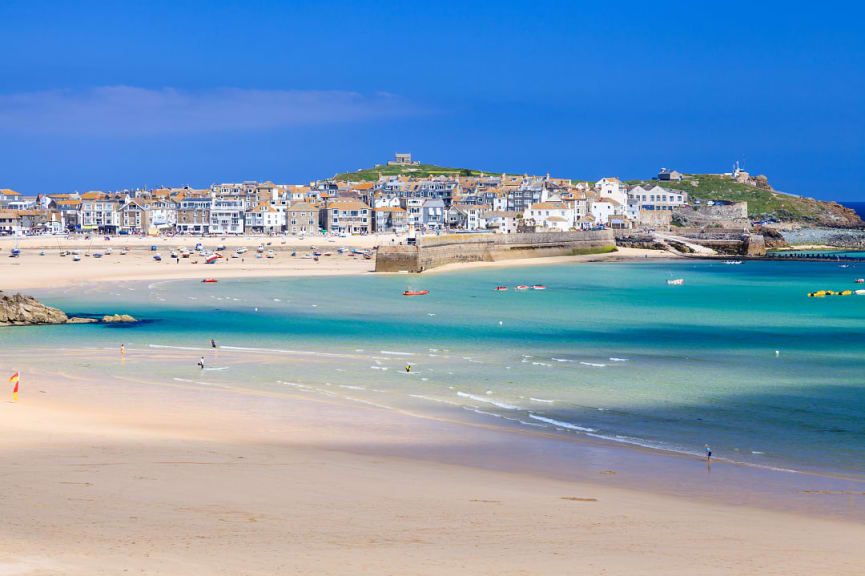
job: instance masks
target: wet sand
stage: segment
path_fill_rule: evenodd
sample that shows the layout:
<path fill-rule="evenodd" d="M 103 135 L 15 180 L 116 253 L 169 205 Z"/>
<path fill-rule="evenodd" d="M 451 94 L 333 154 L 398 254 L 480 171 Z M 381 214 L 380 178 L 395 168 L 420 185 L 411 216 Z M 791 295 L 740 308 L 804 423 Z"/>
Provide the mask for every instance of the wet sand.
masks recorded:
<path fill-rule="evenodd" d="M 576 465 L 597 481 L 565 480 L 536 471 L 492 468 L 483 455 L 507 433 L 420 420 L 407 414 L 295 393 L 277 394 L 216 390 L 190 384 L 152 384 L 133 370 L 123 382 L 63 378 L 61 369 L 42 367 L 27 371 L 20 403 L 0 402 L 0 472 L 5 484 L 0 496 L 0 574 L 316 574 L 767 574 L 859 574 L 864 561 L 865 524 L 680 496 L 623 486 L 618 480 L 630 471 L 608 469 L 596 458 L 586 457 Z M 0 371 L 8 371 L 8 359 L 0 357 Z M 460 457 L 445 463 L 443 455 L 460 453 Z M 822 495 L 816 498 L 857 497 Z"/>

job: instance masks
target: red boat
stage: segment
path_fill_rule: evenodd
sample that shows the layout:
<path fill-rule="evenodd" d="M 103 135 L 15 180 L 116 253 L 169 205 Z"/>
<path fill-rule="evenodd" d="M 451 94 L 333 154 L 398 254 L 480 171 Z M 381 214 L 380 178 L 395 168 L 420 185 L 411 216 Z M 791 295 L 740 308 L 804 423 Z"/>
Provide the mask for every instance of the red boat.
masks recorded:
<path fill-rule="evenodd" d="M 506 286 L 498 286 L 494 289 L 497 291 L 504 291 L 508 290 L 508 287 Z"/>
<path fill-rule="evenodd" d="M 532 288 L 534 290 L 545 290 L 547 286 L 543 285 L 533 285 Z"/>
<path fill-rule="evenodd" d="M 514 287 L 517 290 L 527 290 L 529 286 L 525 285 L 519 285 Z"/>
<path fill-rule="evenodd" d="M 429 290 L 413 291 L 409 289 L 402 292 L 403 296 L 414 296 L 425 295 L 429 293 Z"/>
<path fill-rule="evenodd" d="M 865 283 L 865 279 L 860 278 L 855 280 L 855 283 L 860 284 L 861 284 Z"/>
<path fill-rule="evenodd" d="M 216 279 L 212 278 L 202 279 L 202 283 L 216 283 L 219 281 Z"/>

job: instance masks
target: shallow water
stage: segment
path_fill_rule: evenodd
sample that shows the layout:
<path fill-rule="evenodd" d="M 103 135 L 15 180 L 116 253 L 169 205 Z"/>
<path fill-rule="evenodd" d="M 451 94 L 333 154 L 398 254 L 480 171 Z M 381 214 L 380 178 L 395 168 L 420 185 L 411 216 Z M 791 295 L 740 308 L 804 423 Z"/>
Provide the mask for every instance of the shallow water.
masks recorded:
<path fill-rule="evenodd" d="M 854 288 L 853 280 L 865 272 L 828 263 L 750 262 L 733 267 L 715 261 L 605 264 L 489 269 L 444 274 L 222 281 L 218 284 L 181 281 L 100 285 L 85 289 L 41 291 L 38 296 L 72 314 L 127 312 L 146 321 L 134 326 L 98 325 L 19 328 L 0 331 L 3 365 L 17 354 L 31 358 L 65 348 L 63 373 L 88 377 L 134 373 L 149 380 L 330 395 L 385 408 L 399 408 L 451 418 L 590 437 L 698 455 L 709 442 L 716 457 L 755 466 L 818 472 L 865 479 L 865 297 L 806 298 L 810 290 Z M 410 298 L 399 295 L 407 284 L 431 294 Z M 548 290 L 517 292 L 513 285 L 543 283 Z M 119 344 L 128 346 L 126 364 L 117 363 Z M 685 278 L 684 286 L 667 286 L 671 278 Z M 492 290 L 498 284 L 512 287 L 504 293 Z M 195 364 L 205 354 L 206 370 Z M 213 337 L 220 348 L 209 349 Z"/>

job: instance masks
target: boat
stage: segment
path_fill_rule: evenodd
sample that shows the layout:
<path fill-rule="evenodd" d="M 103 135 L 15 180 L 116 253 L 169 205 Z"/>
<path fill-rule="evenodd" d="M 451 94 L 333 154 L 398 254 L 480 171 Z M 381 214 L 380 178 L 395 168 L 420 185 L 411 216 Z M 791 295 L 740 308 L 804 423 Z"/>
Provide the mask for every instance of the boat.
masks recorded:
<path fill-rule="evenodd" d="M 175 259 L 179 258 L 179 256 L 177 252 L 173 251 L 170 253 L 170 257 L 173 259 Z"/>
<path fill-rule="evenodd" d="M 859 289 L 860 290 L 855 290 L 854 293 L 856 295 L 865 295 L 865 290 Z"/>
<path fill-rule="evenodd" d="M 216 249 L 218 251 L 222 251 L 226 250 L 226 246 L 224 245 L 218 245 Z"/>
<path fill-rule="evenodd" d="M 865 283 L 865 279 L 859 278 L 861 279 L 856 279 L 854 282 L 857 284 L 861 284 Z"/>
<path fill-rule="evenodd" d="M 313 256 L 317 257 L 322 255 L 322 253 L 317 251 L 315 252 L 313 252 Z"/>
<path fill-rule="evenodd" d="M 104 252 L 104 254 L 108 255 L 112 254 L 112 249 L 111 247 L 107 247 Z"/>
<path fill-rule="evenodd" d="M 518 285 L 514 287 L 516 288 L 514 289 L 522 291 L 524 290 L 528 290 L 528 286 L 526 285 Z"/>
<path fill-rule="evenodd" d="M 97 259 L 102 257 L 102 254 L 97 252 L 97 253 L 92 254 L 93 258 L 97 258 Z"/>
<path fill-rule="evenodd" d="M 735 265 L 742 264 L 742 261 L 740 260 L 725 260 L 723 263 L 727 265 Z"/>
<path fill-rule="evenodd" d="M 120 255 L 126 255 L 128 253 L 128 249 L 125 248 L 120 251 Z"/>
<path fill-rule="evenodd" d="M 8 257 L 12 258 L 20 256 L 21 252 L 20 249 L 16 248 L 13 248 L 11 251 L 10 256 Z"/>
<path fill-rule="evenodd" d="M 162 259 L 161 255 L 157 253 L 158 254 L 153 255 L 153 259 L 158 262 L 161 262 L 162 260 Z"/>
<path fill-rule="evenodd" d="M 678 279 L 667 280 L 667 284 L 670 285 L 683 285 L 684 283 L 684 279 L 680 278 Z"/>
<path fill-rule="evenodd" d="M 77 262 L 81 260 L 80 256 L 74 256 L 73 259 L 73 261 Z"/>
<path fill-rule="evenodd" d="M 842 264 L 838 266 L 840 267 L 838 268 L 849 268 L 849 264 Z"/>
<path fill-rule="evenodd" d="M 270 259 L 276 258 L 275 257 L 275 252 L 272 250 L 268 250 L 266 254 L 266 257 Z"/>
<path fill-rule="evenodd" d="M 46 254 L 46 252 L 44 251 L 40 251 L 39 255 L 41 256 L 45 256 Z"/>
<path fill-rule="evenodd" d="M 297 254 L 296 250 L 295 252 L 294 250 L 291 254 L 292 257 L 295 257 Z"/>
<path fill-rule="evenodd" d="M 202 280 L 202 283 L 217 283 L 218 281 L 217 279 L 211 278 L 207 278 Z"/>
<path fill-rule="evenodd" d="M 493 290 L 500 291 L 507 291 L 509 287 L 505 286 L 498 286 Z"/>
<path fill-rule="evenodd" d="M 212 264 L 216 262 L 219 258 L 219 256 L 215 254 L 212 255 L 206 258 L 205 263 L 208 264 Z"/>
<path fill-rule="evenodd" d="M 150 248 L 151 251 L 155 251 L 159 248 L 155 245 L 151 245 Z"/>
<path fill-rule="evenodd" d="M 425 295 L 429 293 L 429 291 L 427 290 L 414 291 L 409 288 L 402 293 L 403 296 L 414 296 Z"/>
<path fill-rule="evenodd" d="M 310 254 L 308 253 L 303 256 L 304 259 L 311 259 L 314 257 Z"/>
<path fill-rule="evenodd" d="M 546 286 L 544 285 L 532 285 L 531 289 L 532 288 L 534 290 L 546 290 Z"/>
<path fill-rule="evenodd" d="M 248 249 L 244 247 L 240 247 L 242 248 L 238 248 L 235 252 L 237 252 L 235 253 L 241 255 L 247 252 L 248 250 Z"/>
<path fill-rule="evenodd" d="M 331 256 L 332 254 L 332 252 L 327 251 L 329 252 L 324 252 L 323 256 Z"/>

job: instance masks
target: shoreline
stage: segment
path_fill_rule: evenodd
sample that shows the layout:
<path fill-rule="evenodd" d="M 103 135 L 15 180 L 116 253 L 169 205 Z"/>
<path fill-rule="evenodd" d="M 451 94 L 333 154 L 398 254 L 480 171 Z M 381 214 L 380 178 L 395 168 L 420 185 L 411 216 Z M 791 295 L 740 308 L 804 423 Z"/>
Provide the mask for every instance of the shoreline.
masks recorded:
<path fill-rule="evenodd" d="M 426 420 L 326 397 L 313 398 L 287 391 L 277 396 L 175 384 L 68 380 L 39 369 L 27 372 L 27 389 L 19 404 L 0 403 L 3 459 L 0 469 L 17 495 L 2 504 L 10 529 L 2 535 L 9 546 L 0 556 L 0 566 L 36 565 L 62 573 L 87 574 L 97 567 L 159 567 L 170 572 L 217 569 L 248 570 L 250 552 L 263 574 L 302 571 L 337 574 L 362 546 L 374 572 L 381 573 L 396 558 L 411 557 L 413 565 L 434 560 L 422 574 L 466 572 L 500 562 L 499 573 L 595 571 L 602 565 L 612 573 L 693 573 L 696 564 L 702 573 L 761 574 L 768 564 L 787 574 L 822 573 L 855 574 L 865 557 L 854 544 L 865 534 L 862 523 L 757 507 L 749 500 L 734 504 L 718 498 L 717 487 L 729 481 L 723 464 L 706 477 L 703 499 L 685 495 L 675 486 L 668 495 L 639 488 L 644 470 L 611 463 L 589 447 L 579 449 L 585 456 L 572 464 L 577 476 L 552 477 L 526 467 L 501 470 L 489 456 L 532 446 L 531 437 L 485 426 L 465 435 L 465 425 Z M 311 547 L 316 550 L 288 570 L 281 553 L 286 545 L 293 554 Z M 58 522 L 49 540 L 45 520 Z M 538 456 L 529 450 L 525 465 Z M 503 521 L 511 530 L 497 532 Z"/>
<path fill-rule="evenodd" d="M 383 238 L 371 236 L 359 238 L 362 244 L 352 244 L 353 238 L 329 242 L 323 238 L 305 238 L 301 244 L 272 245 L 276 258 L 255 258 L 254 252 L 249 252 L 242 258 L 225 258 L 213 265 L 207 265 L 197 256 L 175 262 L 166 254 L 179 243 L 165 240 L 159 250 L 163 257 L 163 262 L 155 262 L 150 247 L 154 240 L 137 238 L 128 254 L 121 256 L 118 251 L 125 242 L 102 242 L 91 251 L 103 250 L 110 245 L 116 251 L 99 259 L 83 256 L 79 262 L 73 262 L 71 257 L 59 257 L 60 249 L 86 249 L 92 242 L 77 239 L 59 248 L 44 245 L 22 246 L 23 255 L 17 258 L 8 258 L 8 245 L 0 253 L 0 290 L 15 291 L 52 287 L 69 287 L 109 282 L 174 280 L 258 278 L 283 278 L 374 274 L 375 261 L 336 252 L 339 247 L 369 249 Z M 682 258 L 669 252 L 628 248 L 621 248 L 613 252 L 589 255 L 544 257 L 452 264 L 429 270 L 424 274 L 488 267 L 510 267 L 597 262 L 630 262 L 648 260 Z M 224 242 L 214 238 L 208 245 L 224 244 L 230 248 L 244 246 L 255 249 L 255 243 L 243 238 L 232 238 Z M 303 258 L 303 254 L 314 250 L 331 251 L 334 255 L 320 257 L 318 261 Z M 185 245 L 194 246 L 194 239 L 187 239 Z M 47 254 L 40 256 L 37 252 L 43 248 Z M 3 239 L 0 244 L 9 244 L 9 239 Z M 289 256 L 295 250 L 298 256 Z"/>

